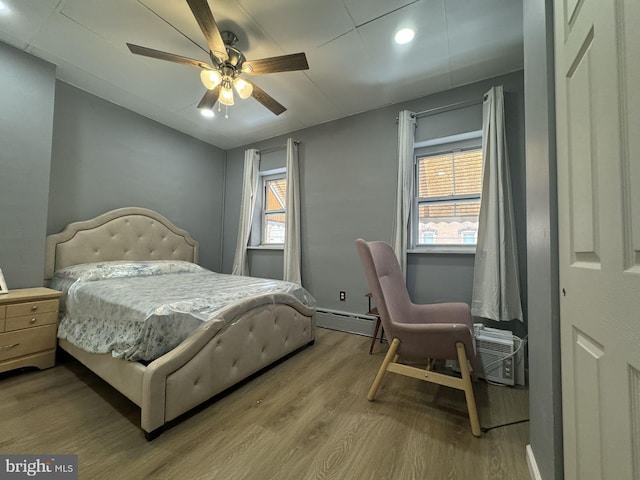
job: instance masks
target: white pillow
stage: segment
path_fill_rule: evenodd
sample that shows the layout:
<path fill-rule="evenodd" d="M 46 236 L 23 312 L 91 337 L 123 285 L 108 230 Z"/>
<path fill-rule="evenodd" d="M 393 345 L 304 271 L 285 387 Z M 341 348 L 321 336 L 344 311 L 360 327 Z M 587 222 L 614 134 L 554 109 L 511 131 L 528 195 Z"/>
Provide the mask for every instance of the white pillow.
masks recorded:
<path fill-rule="evenodd" d="M 117 261 L 80 264 L 64 268 L 56 271 L 55 274 L 58 277 L 76 280 L 90 281 L 103 279 L 160 275 L 172 273 L 193 273 L 207 271 L 195 263 L 177 260 L 159 260 L 157 261 L 141 261 L 137 262 L 127 261 Z"/>

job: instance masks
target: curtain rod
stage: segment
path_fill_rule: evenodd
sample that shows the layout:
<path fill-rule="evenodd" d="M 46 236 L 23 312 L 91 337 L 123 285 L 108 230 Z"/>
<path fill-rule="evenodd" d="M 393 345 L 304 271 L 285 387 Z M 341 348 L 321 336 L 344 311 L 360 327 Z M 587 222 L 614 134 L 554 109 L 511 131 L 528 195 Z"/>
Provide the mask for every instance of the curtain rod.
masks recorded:
<path fill-rule="evenodd" d="M 419 112 L 416 112 L 414 116 L 418 118 L 429 116 L 454 110 L 483 103 L 483 98 L 479 99 L 459 102 L 439 107 L 434 108 Z"/>
<path fill-rule="evenodd" d="M 286 143 L 285 145 L 281 145 L 272 147 L 266 149 L 262 149 L 258 150 L 260 154 L 265 154 L 270 153 L 281 150 L 285 150 L 287 147 Z M 300 142 L 301 141 L 294 141 L 293 143 L 299 146 Z"/>
<path fill-rule="evenodd" d="M 467 107 L 472 106 L 483 103 L 486 95 L 479 99 L 458 102 L 447 105 L 442 106 L 415 113 L 415 118 L 425 117 L 458 109 Z M 510 93 L 509 89 L 503 89 L 503 93 Z"/>

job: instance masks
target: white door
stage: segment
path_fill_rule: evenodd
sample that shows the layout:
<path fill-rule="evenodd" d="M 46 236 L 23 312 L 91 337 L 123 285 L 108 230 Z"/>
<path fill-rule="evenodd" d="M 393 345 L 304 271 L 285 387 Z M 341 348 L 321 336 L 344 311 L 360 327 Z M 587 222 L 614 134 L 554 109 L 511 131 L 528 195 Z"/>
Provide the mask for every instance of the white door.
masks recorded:
<path fill-rule="evenodd" d="M 558 161 L 558 180 L 563 420 L 565 476 L 567 480 L 604 479 L 611 480 L 640 479 L 640 0 L 555 0 L 555 48 Z"/>

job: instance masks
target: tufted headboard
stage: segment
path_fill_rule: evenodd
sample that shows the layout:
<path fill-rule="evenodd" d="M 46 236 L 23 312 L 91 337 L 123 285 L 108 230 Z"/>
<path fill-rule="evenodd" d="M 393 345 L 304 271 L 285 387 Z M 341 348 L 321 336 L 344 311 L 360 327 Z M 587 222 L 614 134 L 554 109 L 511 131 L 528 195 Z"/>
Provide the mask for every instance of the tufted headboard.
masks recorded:
<path fill-rule="evenodd" d="M 62 232 L 48 236 L 46 243 L 44 279 L 51 279 L 57 269 L 79 264 L 106 261 L 129 260 L 135 261 L 156 260 L 182 260 L 198 263 L 198 243 L 184 230 L 177 227 L 167 219 L 158 213 L 148 209 L 136 207 L 128 207 L 111 211 L 89 220 L 71 223 Z"/>

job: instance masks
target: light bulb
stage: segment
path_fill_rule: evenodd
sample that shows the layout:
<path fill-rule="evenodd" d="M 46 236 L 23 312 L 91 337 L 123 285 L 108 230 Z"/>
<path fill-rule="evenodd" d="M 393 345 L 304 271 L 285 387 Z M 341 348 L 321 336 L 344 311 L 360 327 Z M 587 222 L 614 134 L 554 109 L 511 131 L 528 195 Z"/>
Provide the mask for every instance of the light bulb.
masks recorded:
<path fill-rule="evenodd" d="M 213 70 L 209 70 L 203 69 L 200 74 L 201 80 L 203 84 L 207 89 L 212 90 L 221 83 L 222 77 L 218 71 Z"/>
<path fill-rule="evenodd" d="M 241 99 L 246 99 L 252 95 L 253 89 L 253 85 L 246 81 L 241 78 L 237 78 L 232 82 Z"/>
<path fill-rule="evenodd" d="M 221 88 L 219 98 L 219 102 L 224 105 L 230 106 L 234 105 L 234 101 L 233 92 L 230 87 L 226 85 Z"/>
<path fill-rule="evenodd" d="M 415 35 L 415 31 L 409 28 L 405 28 L 396 32 L 394 39 L 398 45 L 404 45 L 410 43 L 413 39 Z"/>
<path fill-rule="evenodd" d="M 200 112 L 203 117 L 210 118 L 214 117 L 215 114 L 214 113 L 212 109 L 205 108 L 201 108 L 203 109 L 200 109 Z"/>

